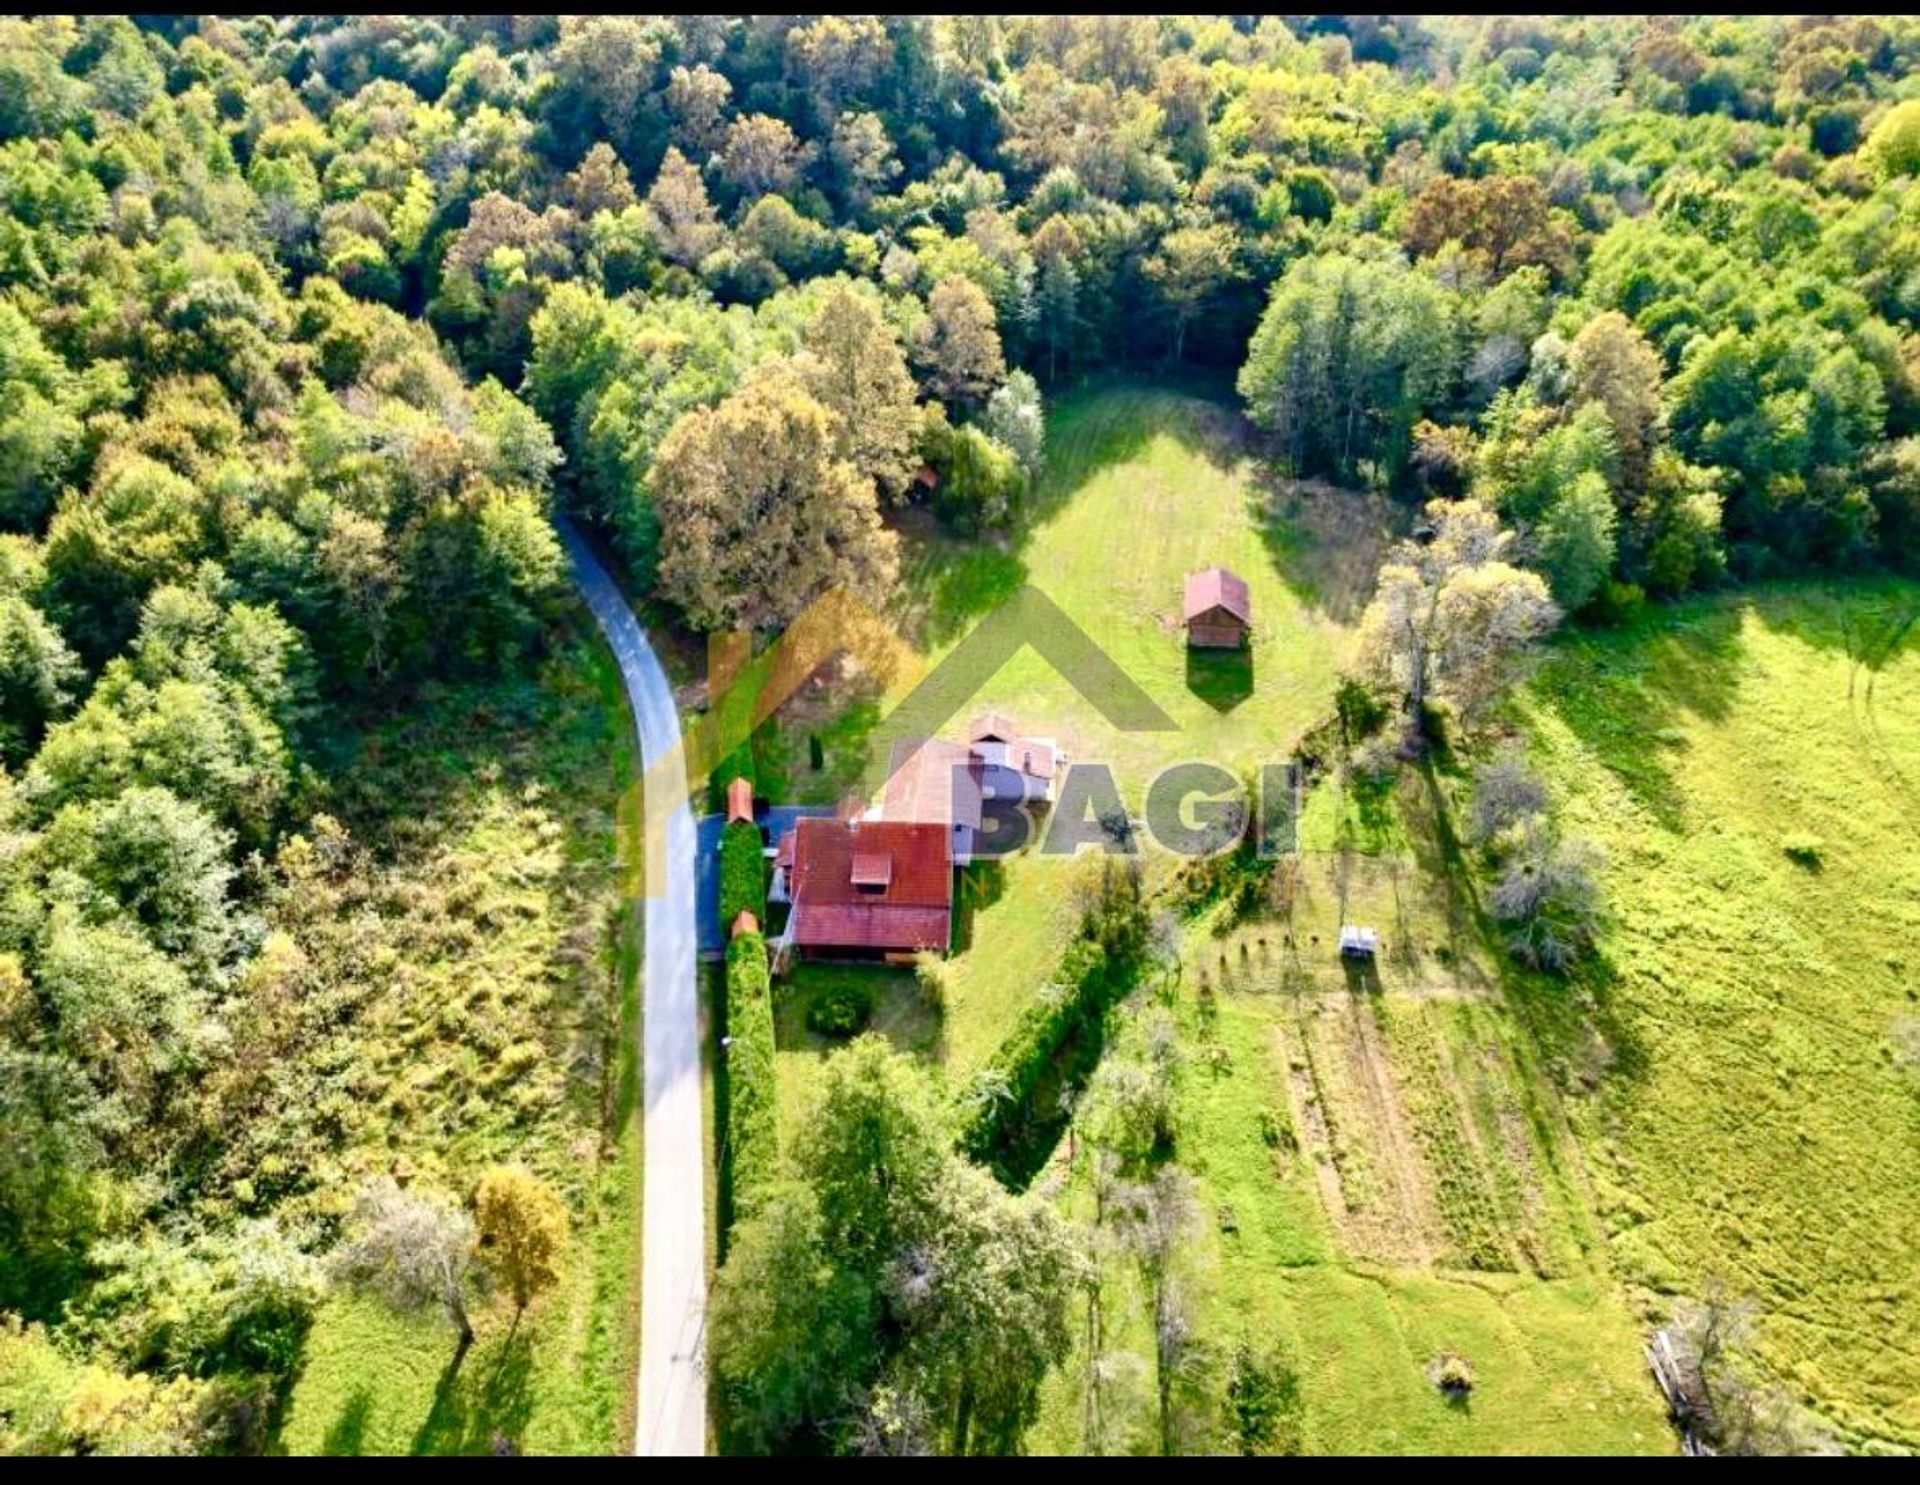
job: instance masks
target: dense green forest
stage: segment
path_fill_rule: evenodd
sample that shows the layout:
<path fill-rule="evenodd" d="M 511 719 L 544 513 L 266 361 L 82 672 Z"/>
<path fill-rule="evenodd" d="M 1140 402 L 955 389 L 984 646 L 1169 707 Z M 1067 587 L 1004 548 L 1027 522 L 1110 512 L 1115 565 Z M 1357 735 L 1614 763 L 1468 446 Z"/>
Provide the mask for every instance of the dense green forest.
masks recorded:
<path fill-rule="evenodd" d="M 1655 600 L 1787 574 L 1911 567 L 1920 557 L 1920 28 L 1907 19 L 511 17 L 265 17 L 0 19 L 0 1402 L 0 1452 L 270 1449 L 316 1308 L 403 1219 L 457 1238 L 475 1182 L 509 1192 L 480 1217 L 552 1235 L 587 1199 L 573 1141 L 618 1140 L 605 1109 L 577 1106 L 604 1070 L 515 997 L 618 958 L 609 928 L 573 909 L 608 892 L 554 880 L 553 936 L 441 1019 L 469 1062 L 409 1083 L 374 989 L 466 951 L 420 929 L 448 882 L 405 852 L 409 820 L 444 796 L 419 753 L 547 725 L 579 627 L 551 514 L 572 512 L 621 560 L 631 592 L 691 631 L 776 630 L 833 583 L 889 601 L 901 580 L 899 523 L 915 504 L 957 538 L 1009 528 L 1037 486 L 1047 398 L 1116 369 L 1233 384 L 1275 470 L 1405 503 L 1472 498 L 1568 615 L 1604 626 Z M 767 1445 L 1015 1447 L 1066 1324 L 1044 1296 L 1072 1266 L 1048 1220 L 980 1196 L 980 1228 L 954 1233 L 980 1175 L 932 1138 L 921 1092 L 836 1074 L 834 1097 L 887 1104 L 922 1183 L 878 1216 L 836 1207 L 850 1155 L 820 1133 L 806 1156 L 817 1186 L 747 1251 L 774 1280 L 811 1251 L 840 1286 L 807 1316 L 730 1316 L 737 1333 L 775 1347 L 785 1325 L 833 1323 L 832 1366 L 803 1379 L 765 1355 L 728 1373 L 739 1437 Z M 902 1332 L 864 1248 L 887 1223 L 1008 1251 L 1009 1294 Z M 469 882 L 475 940 L 513 915 Z M 878 1409 L 848 1424 L 841 1375 Z M 512 1089 L 472 1075 L 479 1058 L 515 1072 Z M 505 774 L 537 794 L 540 771 L 521 756 Z M 882 1416 L 907 1395 L 931 1415 Z"/>

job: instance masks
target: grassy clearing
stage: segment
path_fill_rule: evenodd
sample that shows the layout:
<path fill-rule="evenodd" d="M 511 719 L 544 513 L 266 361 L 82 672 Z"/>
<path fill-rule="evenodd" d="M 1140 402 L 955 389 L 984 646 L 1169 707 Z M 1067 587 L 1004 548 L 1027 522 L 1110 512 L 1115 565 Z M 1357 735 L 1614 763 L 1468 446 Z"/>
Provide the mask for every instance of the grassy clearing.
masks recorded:
<path fill-rule="evenodd" d="M 1766 1310 L 1764 1356 L 1854 1443 L 1920 1447 L 1920 1137 L 1920 1094 L 1894 1065 L 1890 1031 L 1920 1006 L 1920 645 L 1914 641 L 1920 586 L 1887 582 L 1786 587 L 1656 611 L 1625 630 L 1567 640 L 1533 686 L 1525 720 L 1573 822 L 1608 848 L 1611 922 L 1583 1001 L 1532 1000 L 1534 1030 L 1563 1081 L 1599 1088 L 1579 1113 L 1613 1250 L 1625 1274 L 1662 1302 L 1715 1273 L 1756 1294 Z"/>
<path fill-rule="evenodd" d="M 817 1084 L 818 1067 L 830 1053 L 850 1038 L 822 1036 L 807 1025 L 808 1007 L 844 981 L 853 981 L 873 995 L 873 1012 L 866 1028 L 886 1036 L 897 1049 L 925 1058 L 932 1066 L 940 1066 L 943 1048 L 940 1014 L 928 1005 L 911 969 L 877 965 L 802 964 L 774 987 L 776 1043 L 781 1127 L 785 1139 L 801 1128 Z"/>
<path fill-rule="evenodd" d="M 477 1316 L 479 1338 L 456 1374 L 447 1373 L 456 1338 L 437 1316 L 401 1317 L 352 1296 L 333 1297 L 318 1314 L 278 1440 L 288 1453 L 618 1452 L 629 1442 L 638 1330 L 641 1166 L 637 1060 L 637 943 L 620 903 L 618 862 L 636 849 L 638 820 L 629 816 L 633 738 L 616 676 L 597 645 L 571 644 L 532 681 L 424 696 L 402 724 L 370 740 L 340 786 L 336 809 L 353 825 L 358 799 L 381 800 L 395 827 L 376 840 L 374 912 L 399 915 L 404 969 L 388 968 L 377 995 L 340 1043 L 313 1053 L 321 1072 L 349 1057 L 372 1122 L 341 1159 L 348 1173 L 401 1169 L 462 1192 L 485 1162 L 522 1160 L 556 1183 L 568 1198 L 573 1230 L 561 1282 L 513 1328 L 509 1305 Z M 341 932 L 365 936 L 373 919 L 343 920 Z"/>
<path fill-rule="evenodd" d="M 1215 401 L 1183 393 L 1120 384 L 1063 397 L 1050 414 L 1048 468 L 1019 529 L 1006 538 L 964 542 L 912 521 L 905 530 L 902 630 L 935 665 L 982 616 L 1025 582 L 1040 588 L 1174 719 L 1178 732 L 1130 735 L 1106 724 L 1067 680 L 1030 649 L 1019 654 L 973 696 L 968 710 L 1001 707 L 1038 735 L 1052 735 L 1076 758 L 1107 762 L 1132 809 L 1154 769 L 1177 758 L 1202 757 L 1238 770 L 1284 758 L 1301 732 L 1323 714 L 1371 573 L 1370 558 L 1387 540 L 1394 515 L 1384 504 L 1318 489 L 1268 486 L 1245 449 L 1239 419 Z M 957 957 L 945 1029 L 944 1064 L 957 1080 L 981 1064 L 1056 960 L 1073 924 L 1071 905 L 1049 882 L 1050 864 L 1015 860 L 1001 883 L 984 884 L 971 913 L 970 949 Z M 841 796 L 887 748 L 884 715 L 900 696 L 875 696 L 854 681 L 806 688 L 756 740 L 761 779 L 800 801 L 829 802 Z M 1223 690 L 1214 669 L 1191 670 L 1179 620 L 1185 574 L 1211 564 L 1227 565 L 1248 578 L 1256 618 L 1250 672 Z M 824 768 L 812 770 L 808 736 L 821 739 Z"/>
<path fill-rule="evenodd" d="M 1314 791 L 1301 829 L 1307 859 L 1291 913 L 1216 934 L 1206 919 L 1190 930 L 1174 1007 L 1182 1050 L 1177 1159 L 1196 1175 L 1202 1220 L 1185 1258 L 1214 1418 L 1225 1357 L 1239 1339 L 1282 1344 L 1299 1380 L 1286 1445 L 1307 1450 L 1659 1451 L 1672 1446 L 1639 1354 L 1640 1328 L 1611 1274 L 1578 1149 L 1529 1039 L 1507 1006 L 1504 976 L 1435 823 L 1441 794 L 1416 774 L 1392 792 Z M 1179 724 L 1174 733 L 1117 734 L 1034 653 L 1019 654 L 974 697 L 1058 738 L 1075 758 L 1108 761 L 1131 807 L 1157 766 L 1195 756 L 1243 769 L 1282 757 L 1325 712 L 1392 517 L 1384 507 L 1349 493 L 1262 485 L 1230 414 L 1206 399 L 1121 385 L 1064 398 L 1050 418 L 1050 472 L 1024 527 L 1003 545 L 917 533 L 910 542 L 906 631 L 936 661 L 997 601 L 1030 580 L 1101 644 Z M 968 880 L 945 1020 L 929 1019 L 908 976 L 883 972 L 877 1022 L 957 1083 L 982 1064 L 1057 963 L 1076 916 L 1060 864 L 1023 856 Z M 843 711 L 805 697 L 800 720 L 761 737 L 762 771 L 839 791 L 884 744 L 884 699 L 842 689 Z M 1106 1258 L 1107 1449 L 1157 1449 L 1151 1330 L 1131 1261 Z M 1250 674 L 1190 667 L 1177 618 L 1184 573 L 1218 561 L 1250 579 L 1257 625 Z M 822 1047 L 803 1022 L 818 977 L 876 971 L 809 967 L 779 999 L 783 1120 L 795 1127 Z M 1084 1352 L 1052 1378 L 1031 1447 L 1077 1451 L 1087 1446 Z M 1035 1184 L 1084 1216 L 1093 1201 L 1085 1143 L 1070 1137 Z M 1351 977 L 1333 952 L 1341 922 L 1377 923 L 1387 944 L 1376 973 Z M 1481 1380 L 1468 1406 L 1449 1405 L 1425 1375 L 1441 1350 L 1467 1355 Z M 1138 1047 L 1137 1017 L 1123 1014 L 1108 1055 Z M 811 771 L 806 733 L 823 738 L 826 768 Z"/>

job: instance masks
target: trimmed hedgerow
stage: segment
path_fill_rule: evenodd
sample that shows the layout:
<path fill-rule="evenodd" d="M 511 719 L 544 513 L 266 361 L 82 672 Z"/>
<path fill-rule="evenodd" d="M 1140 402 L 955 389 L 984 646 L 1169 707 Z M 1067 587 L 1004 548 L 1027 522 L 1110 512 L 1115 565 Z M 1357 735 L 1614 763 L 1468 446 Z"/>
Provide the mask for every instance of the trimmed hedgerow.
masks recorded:
<path fill-rule="evenodd" d="M 764 938 L 759 934 L 742 934 L 731 941 L 727 949 L 725 1006 L 726 1148 L 730 1157 L 732 1212 L 737 1216 L 748 1213 L 776 1175 L 779 1157 L 775 1041 L 768 958 Z"/>
<path fill-rule="evenodd" d="M 743 909 L 753 913 L 756 923 L 764 928 L 767 914 L 767 882 L 762 840 L 757 826 L 743 820 L 735 820 L 724 828 L 720 849 L 719 917 L 722 934 L 730 933 L 732 924 Z"/>

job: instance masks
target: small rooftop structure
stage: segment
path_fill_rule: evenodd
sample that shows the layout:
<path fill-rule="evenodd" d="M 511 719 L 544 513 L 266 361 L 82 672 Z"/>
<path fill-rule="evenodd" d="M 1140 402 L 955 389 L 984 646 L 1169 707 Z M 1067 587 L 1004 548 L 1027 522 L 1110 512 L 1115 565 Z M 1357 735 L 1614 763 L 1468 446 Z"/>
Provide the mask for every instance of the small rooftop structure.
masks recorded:
<path fill-rule="evenodd" d="M 757 918 L 749 909 L 742 909 L 737 915 L 731 926 L 729 938 L 738 938 L 744 935 L 758 933 L 760 928 Z"/>
<path fill-rule="evenodd" d="M 890 883 L 892 875 L 892 856 L 884 852 L 855 853 L 851 863 L 850 878 L 855 887 L 884 890 Z"/>
<path fill-rule="evenodd" d="M 1379 938 L 1377 930 L 1371 927 L 1350 924 L 1341 926 L 1339 937 L 1339 951 L 1342 957 L 1372 959 L 1378 950 Z"/>
<path fill-rule="evenodd" d="M 967 731 L 968 749 L 979 768 L 983 793 L 988 797 L 1052 803 L 1053 779 L 1064 756 L 1053 738 L 1025 735 L 1005 712 L 987 711 L 972 718 Z"/>
<path fill-rule="evenodd" d="M 975 716 L 970 723 L 967 736 L 970 743 L 993 742 L 1006 743 L 1015 740 L 1020 734 L 1010 718 L 1004 712 L 986 711 Z"/>
<path fill-rule="evenodd" d="M 1239 648 L 1245 645 L 1251 624 L 1250 590 L 1245 580 L 1225 568 L 1215 566 L 1190 574 L 1185 581 L 1183 600 L 1183 617 L 1190 646 L 1208 648 Z"/>
<path fill-rule="evenodd" d="M 727 797 L 727 816 L 729 823 L 742 820 L 750 823 L 753 819 L 753 785 L 746 777 L 737 776 L 728 784 Z"/>

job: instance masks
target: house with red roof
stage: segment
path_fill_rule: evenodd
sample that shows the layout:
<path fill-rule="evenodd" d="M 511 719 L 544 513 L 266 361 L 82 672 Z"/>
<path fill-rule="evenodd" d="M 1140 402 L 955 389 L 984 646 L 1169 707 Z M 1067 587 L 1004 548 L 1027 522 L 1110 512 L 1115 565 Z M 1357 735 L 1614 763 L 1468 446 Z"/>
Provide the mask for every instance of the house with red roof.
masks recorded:
<path fill-rule="evenodd" d="M 1252 621 L 1249 586 L 1244 579 L 1224 568 L 1215 566 L 1189 575 L 1185 581 L 1183 616 L 1189 647 L 1240 649 L 1246 645 Z"/>
<path fill-rule="evenodd" d="M 924 950 L 943 954 L 950 946 L 954 880 L 948 828 L 938 823 L 811 817 L 799 820 L 794 827 L 782 885 L 792 904 L 781 945 L 803 957 L 901 962 Z"/>

